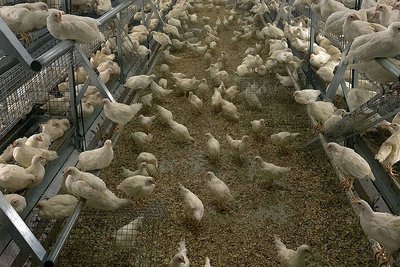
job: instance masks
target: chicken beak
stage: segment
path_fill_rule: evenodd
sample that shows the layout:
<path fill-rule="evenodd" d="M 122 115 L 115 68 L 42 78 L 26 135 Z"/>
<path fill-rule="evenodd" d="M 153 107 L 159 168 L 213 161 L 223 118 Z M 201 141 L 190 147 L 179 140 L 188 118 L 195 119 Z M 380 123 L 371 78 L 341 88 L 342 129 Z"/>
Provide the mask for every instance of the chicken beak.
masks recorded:
<path fill-rule="evenodd" d="M 66 179 L 68 175 L 66 171 L 63 173 L 63 178 Z"/>

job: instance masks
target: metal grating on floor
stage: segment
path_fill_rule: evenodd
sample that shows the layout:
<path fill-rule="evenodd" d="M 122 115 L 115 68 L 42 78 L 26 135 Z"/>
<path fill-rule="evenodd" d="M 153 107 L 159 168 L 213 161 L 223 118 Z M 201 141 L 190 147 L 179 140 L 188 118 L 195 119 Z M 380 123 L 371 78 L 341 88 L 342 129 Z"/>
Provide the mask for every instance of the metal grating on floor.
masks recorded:
<path fill-rule="evenodd" d="M 85 208 L 78 220 L 57 262 L 58 266 L 144 266 L 154 266 L 152 260 L 152 256 L 155 252 L 151 242 L 148 240 L 154 240 L 157 236 L 157 231 L 161 226 L 163 219 L 167 219 L 167 212 L 165 204 L 160 200 L 153 200 L 142 209 L 136 209 L 132 207 L 124 208 L 113 212 L 109 212 Z M 142 224 L 138 229 L 139 232 L 135 238 L 132 236 L 134 231 L 127 231 L 123 233 L 118 232 L 118 238 L 130 240 L 134 239 L 134 242 L 129 245 L 126 244 L 118 247 L 115 242 L 115 237 L 117 230 L 128 224 L 140 216 L 144 217 Z"/>

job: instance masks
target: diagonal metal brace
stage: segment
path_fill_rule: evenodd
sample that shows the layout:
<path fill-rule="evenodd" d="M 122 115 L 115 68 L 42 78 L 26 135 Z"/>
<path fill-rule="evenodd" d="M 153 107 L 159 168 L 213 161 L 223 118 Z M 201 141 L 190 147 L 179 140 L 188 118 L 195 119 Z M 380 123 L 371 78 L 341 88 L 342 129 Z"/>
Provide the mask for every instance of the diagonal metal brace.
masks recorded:
<path fill-rule="evenodd" d="M 0 16 L 0 47 L 6 54 L 14 57 L 26 67 L 34 70 L 38 67 L 40 68 L 42 66 L 36 66 L 37 62 L 33 59 L 29 53 L 21 43 L 16 37 L 15 35 Z"/>
<path fill-rule="evenodd" d="M 2 192 L 0 190 L 0 214 L 1 220 L 3 227 L 7 227 L 8 232 L 12 239 L 16 242 L 20 249 L 29 252 L 34 260 L 36 262 L 41 264 L 44 258 L 46 251 L 28 227 L 15 210 L 5 198 Z"/>
<path fill-rule="evenodd" d="M 164 27 L 165 24 L 159 13 L 159 11 L 156 7 L 151 0 L 144 0 L 143 3 L 144 6 L 144 2 L 147 2 L 150 6 L 152 10 L 152 11 L 157 17 L 159 21 L 160 24 L 161 22 L 161 26 Z"/>
<path fill-rule="evenodd" d="M 99 79 L 98 75 L 96 73 L 93 69 L 91 64 L 86 56 L 86 55 L 82 49 L 79 44 L 75 44 L 75 47 L 77 51 L 77 53 L 81 60 L 82 66 L 89 77 L 96 85 L 99 91 L 102 95 L 104 97 L 105 97 L 109 98 L 111 102 L 116 102 L 114 98 L 111 93 L 106 86 L 103 81 Z"/>

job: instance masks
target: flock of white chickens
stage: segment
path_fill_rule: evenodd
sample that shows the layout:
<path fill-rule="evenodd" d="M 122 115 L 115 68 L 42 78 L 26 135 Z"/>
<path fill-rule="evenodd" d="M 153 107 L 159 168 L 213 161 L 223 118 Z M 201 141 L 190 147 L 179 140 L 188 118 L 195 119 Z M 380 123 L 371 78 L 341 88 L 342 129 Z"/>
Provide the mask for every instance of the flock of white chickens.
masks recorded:
<path fill-rule="evenodd" d="M 211 1 L 178 1 L 166 17 L 163 32 L 154 31 L 157 19 L 149 29 L 142 25 L 133 27 L 124 43 L 125 48 L 144 59 L 151 51 L 142 44 L 150 34 L 160 45 L 164 63 L 159 66 L 160 78 L 153 74 L 132 76 L 127 79 L 124 87 L 140 91 L 150 89 L 148 94 L 142 94 L 140 102 L 129 105 L 104 100 L 94 86 L 89 86 L 82 103 L 81 117 L 89 117 L 93 112 L 94 106 L 104 105 L 104 115 L 117 124 L 117 133 L 133 119 L 137 119 L 145 132 L 133 132 L 131 136 L 136 146 L 144 151 L 153 139 L 151 132 L 156 116 L 168 127 L 178 142 L 185 144 L 195 141 L 188 128 L 175 120 L 172 112 L 160 105 L 156 105 L 157 114 L 152 116 L 137 115 L 143 107 L 153 107 L 153 100 L 160 104 L 173 93 L 186 97 L 194 113 L 201 113 L 208 101 L 214 113 L 221 112 L 228 121 L 236 122 L 241 117 L 235 102 L 241 97 L 248 109 L 261 110 L 262 105 L 258 95 L 264 88 L 251 84 L 242 92 L 238 85 L 226 86 L 234 82 L 225 69 L 228 54 L 223 53 L 214 61 L 215 51 L 219 41 L 218 32 L 236 20 L 241 27 L 233 31 L 232 43 L 256 38 L 261 41 L 246 50 L 242 63 L 235 69 L 238 77 L 255 75 L 263 76 L 274 71 L 281 85 L 288 87 L 293 85 L 292 79 L 278 71 L 287 64 L 296 80 L 301 62 L 288 47 L 289 42 L 294 49 L 305 52 L 308 48 L 309 30 L 303 17 L 298 17 L 284 25 L 284 31 L 267 22 L 263 28 L 257 27 L 266 11 L 277 10 L 278 2 L 250 1 L 237 2 L 237 8 L 250 12 L 251 16 L 240 16 L 238 10 L 231 9 L 228 17 L 218 18 L 214 23 L 207 17 L 198 18 L 195 10 L 228 7 L 225 2 L 216 4 Z M 77 165 L 66 168 L 64 172 L 65 186 L 70 194 L 60 195 L 38 202 L 39 213 L 42 218 L 57 219 L 68 217 L 72 212 L 79 198 L 85 198 L 89 207 L 110 211 L 132 204 L 132 199 L 140 201 L 152 195 L 156 187 L 156 179 L 159 175 L 157 156 L 147 152 L 140 153 L 136 161 L 138 169 L 134 171 L 123 168 L 124 180 L 115 188 L 124 193 L 125 198 L 119 198 L 110 190 L 102 179 L 88 172 L 109 167 L 114 157 L 112 140 L 106 140 L 101 148 L 82 152 Z M 375 77 L 382 83 L 394 82 L 380 66 L 370 60 L 376 57 L 395 57 L 399 51 L 400 26 L 397 3 L 376 3 L 372 0 L 363 2 L 363 10 L 355 11 L 334 0 L 311 1 L 296 0 L 294 6 L 309 5 L 314 12 L 326 20 L 324 32 L 343 35 L 352 44 L 349 53 L 342 61 L 349 62 L 355 59 L 362 62 L 351 65 L 363 72 L 371 79 Z M 54 37 L 64 40 L 74 40 L 79 43 L 88 43 L 98 39 L 104 41 L 101 48 L 91 59 L 92 66 L 99 70 L 101 80 L 107 83 L 113 74 L 119 74 L 119 67 L 114 61 L 115 39 L 104 40 L 96 20 L 64 14 L 60 11 L 47 9 L 45 4 L 39 2 L 0 8 L 0 15 L 14 32 L 25 33 L 46 26 Z M 67 119 L 52 119 L 41 125 L 41 133 L 15 140 L 0 156 L 0 186 L 7 193 L 18 192 L 40 185 L 45 173 L 44 163 L 57 158 L 57 152 L 48 150 L 51 143 L 64 135 L 71 125 Z M 361 226 L 369 237 L 379 242 L 385 249 L 389 262 L 391 253 L 400 248 L 400 218 L 389 214 L 374 212 L 364 200 L 354 200 L 355 205 L 360 215 Z M 354 179 L 375 179 L 367 162 L 353 150 L 330 142 L 326 147 L 336 165 L 348 180 L 344 184 L 350 191 Z M 296 102 L 307 106 L 314 118 L 326 131 L 348 113 L 328 102 L 318 101 L 319 91 L 308 89 L 294 92 L 293 97 Z M 204 58 L 209 64 L 207 71 L 214 89 L 211 99 L 205 99 L 210 87 L 206 79 L 201 80 L 170 71 L 169 65 L 179 63 L 180 58 L 172 52 L 187 49 Z M 333 75 L 333 69 L 341 60 L 341 52 L 325 37 L 318 35 L 310 61 L 324 81 L 331 82 Z M 400 128 L 398 121 L 400 116 L 396 116 L 392 123 L 386 122 L 381 126 L 392 132 L 392 136 L 384 143 L 376 156 L 392 173 L 392 167 L 400 158 Z M 200 224 L 206 210 L 200 198 L 181 183 L 179 187 L 183 200 L 183 214 L 194 225 Z M 233 198 L 227 185 L 212 172 L 206 172 L 208 190 L 216 201 L 219 209 L 228 209 Z M 296 251 L 287 249 L 278 236 L 274 238 L 282 266 L 299 267 L 305 265 L 305 252 L 310 249 L 307 245 L 300 246 Z M 273 182 L 289 172 L 291 168 L 281 167 L 264 161 L 259 155 L 254 158 L 258 175 L 267 182 L 267 187 L 273 186 Z M 122 248 L 130 246 L 138 233 L 143 217 L 138 218 L 119 229 L 114 236 L 116 246 Z M 366 82 L 362 87 L 350 90 L 348 107 L 352 111 L 376 94 Z M 247 134 L 237 141 L 227 134 L 226 140 L 234 156 L 239 159 L 249 150 L 251 139 Z M 212 163 L 218 162 L 221 156 L 220 142 L 210 134 L 206 133 L 206 153 Z M 298 137 L 299 133 L 281 132 L 270 136 L 271 143 L 282 148 L 290 146 Z M 170 262 L 171 266 L 189 266 L 185 239 L 181 239 L 177 253 Z M 5 194 L 6 198 L 20 214 L 26 206 L 25 198 L 17 194 Z M 255 136 L 264 136 L 266 128 L 263 119 L 249 121 L 249 125 Z M 196 25 L 201 22 L 206 24 L 200 31 L 205 38 L 196 43 L 194 31 L 186 31 L 188 23 Z M 88 78 L 81 67 L 75 74 L 78 83 L 82 84 Z M 264 40 L 269 47 L 268 58 L 264 60 L 259 54 L 264 47 Z M 59 84 L 59 91 L 68 91 L 68 83 Z M 30 22 L 40 20 L 43 26 L 35 26 Z M 174 82 L 174 89 L 167 89 L 170 81 Z M 211 266 L 207 256 L 205 266 Z"/>

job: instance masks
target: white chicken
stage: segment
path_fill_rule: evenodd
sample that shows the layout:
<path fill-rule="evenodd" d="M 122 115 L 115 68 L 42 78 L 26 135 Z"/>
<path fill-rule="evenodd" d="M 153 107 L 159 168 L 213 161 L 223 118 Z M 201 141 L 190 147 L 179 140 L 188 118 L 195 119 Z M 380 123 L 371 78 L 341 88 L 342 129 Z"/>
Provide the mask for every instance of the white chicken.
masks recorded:
<path fill-rule="evenodd" d="M 148 94 L 147 94 L 143 96 L 140 98 L 140 102 L 145 106 L 150 107 L 152 107 L 152 102 L 153 98 L 152 93 Z"/>
<path fill-rule="evenodd" d="M 45 169 L 41 163 L 42 157 L 35 155 L 32 159 L 29 168 L 24 168 L 16 165 L 10 164 L 0 164 L 0 186 L 5 189 L 9 192 L 14 192 L 23 190 L 27 188 L 31 188 L 41 183 L 43 179 L 45 173 Z"/>
<path fill-rule="evenodd" d="M 207 141 L 206 145 L 207 149 L 207 154 L 210 159 L 214 161 L 215 161 L 219 160 L 221 156 L 221 152 L 220 145 L 219 141 L 213 137 L 210 133 L 206 133 Z"/>
<path fill-rule="evenodd" d="M 344 115 L 350 114 L 348 112 L 343 109 L 337 109 L 334 114 L 332 114 L 330 118 L 324 122 L 323 127 L 322 126 L 323 131 L 325 131 L 332 127 L 342 119 Z"/>
<path fill-rule="evenodd" d="M 272 134 L 270 137 L 272 145 L 273 143 L 275 146 L 282 147 L 286 147 L 292 144 L 297 138 L 300 134 L 300 133 L 281 132 L 280 132 L 276 134 Z"/>
<path fill-rule="evenodd" d="M 126 225 L 117 230 L 112 236 L 113 238 L 113 245 L 118 249 L 131 249 L 134 244 L 135 241 L 139 232 L 140 227 L 143 225 L 144 217 L 140 216 Z"/>
<path fill-rule="evenodd" d="M 54 151 L 47 150 L 43 149 L 39 149 L 29 146 L 25 144 L 25 140 L 19 139 L 18 139 L 13 142 L 13 156 L 19 165 L 26 168 L 30 166 L 33 158 L 36 155 L 43 157 L 44 159 L 49 161 L 54 160 L 58 158 L 57 153 Z"/>
<path fill-rule="evenodd" d="M 144 149 L 148 147 L 152 141 L 153 139 L 153 135 L 151 134 L 147 134 L 143 132 L 136 132 L 131 134 L 130 135 L 130 136 L 133 140 L 136 146 L 137 146 L 142 149 Z"/>
<path fill-rule="evenodd" d="M 86 172 L 79 171 L 76 167 L 68 167 L 64 172 L 65 184 L 68 191 L 77 197 L 81 197 L 88 200 L 100 198 L 104 198 L 108 195 L 106 194 L 107 189 L 106 185 L 103 180 L 96 176 L 90 173 Z"/>
<path fill-rule="evenodd" d="M 4 197 L 6 200 L 6 201 L 10 203 L 10 204 L 18 214 L 21 214 L 26 207 L 27 206 L 25 197 L 22 196 L 18 194 L 5 194 Z"/>
<path fill-rule="evenodd" d="M 173 91 L 174 90 L 167 90 L 165 89 L 161 86 L 155 82 L 153 81 L 151 81 L 151 85 L 150 86 L 152 95 L 157 99 L 161 101 L 164 101 L 168 95 L 169 96 Z"/>
<path fill-rule="evenodd" d="M 361 199 L 352 201 L 352 202 L 358 212 L 360 220 L 361 227 L 368 237 L 378 242 L 383 248 L 387 253 L 387 262 L 390 263 L 392 254 L 400 248 L 400 233 L 399 229 L 400 221 L 400 217 L 389 213 L 379 212 L 374 212 L 367 202 Z"/>
<path fill-rule="evenodd" d="M 331 158 L 340 171 L 344 175 L 346 180 L 342 183 L 347 189 L 351 189 L 355 178 L 360 179 L 364 179 L 369 178 L 375 181 L 375 178 L 367 161 L 352 149 L 345 147 L 333 142 L 327 144 L 326 149 Z"/>
<path fill-rule="evenodd" d="M 127 197 L 138 199 L 144 198 L 149 196 L 154 192 L 155 188 L 155 181 L 153 177 L 147 176 L 138 175 L 130 177 L 129 177 L 123 180 L 116 188 L 116 189 L 121 191 L 124 192 Z"/>
<path fill-rule="evenodd" d="M 226 136 L 228 144 L 229 144 L 231 152 L 232 151 L 237 157 L 241 157 L 240 156 L 248 151 L 250 147 L 250 138 L 246 135 L 245 135 L 241 138 L 243 139 L 235 140 L 228 134 Z"/>
<path fill-rule="evenodd" d="M 253 159 L 255 160 L 257 177 L 258 177 L 264 180 L 266 184 L 267 189 L 268 188 L 272 187 L 273 184 L 275 180 L 280 180 L 283 176 L 291 171 L 291 168 L 285 167 L 281 167 L 274 164 L 263 161 L 263 159 L 259 156 L 257 156 Z"/>
<path fill-rule="evenodd" d="M 134 171 L 132 171 L 124 167 L 121 167 L 122 171 L 122 174 L 124 178 L 126 178 L 138 175 L 144 176 L 148 176 L 147 167 L 146 168 L 147 164 L 146 162 L 141 162 L 139 165 L 138 169 Z"/>
<path fill-rule="evenodd" d="M 266 131 L 266 127 L 264 119 L 259 119 L 261 120 L 253 120 L 250 122 L 253 131 L 257 137 L 262 137 L 263 133 Z"/>
<path fill-rule="evenodd" d="M 392 166 L 400 160 L 400 125 L 396 123 L 392 123 L 391 122 L 390 127 L 394 129 L 394 131 L 390 137 L 382 144 L 378 152 L 375 156 L 375 160 L 376 159 L 388 170 L 389 174 L 393 176 L 395 175 L 392 170 Z"/>
<path fill-rule="evenodd" d="M 157 110 L 159 117 L 163 122 L 165 124 L 169 125 L 170 121 L 174 120 L 173 119 L 173 115 L 172 112 L 165 108 L 161 106 L 157 105 Z"/>
<path fill-rule="evenodd" d="M 294 98 L 297 103 L 305 105 L 312 102 L 315 102 L 318 98 L 321 93 L 320 90 L 309 89 L 305 89 L 303 90 L 294 92 L 293 95 Z"/>
<path fill-rule="evenodd" d="M 98 21 L 92 18 L 72 15 L 66 14 L 62 14 L 62 12 L 57 10 L 51 10 L 47 19 L 47 27 L 50 34 L 59 39 L 64 40 L 73 40 L 79 43 L 85 44 L 94 41 L 98 39 L 101 41 L 105 41 L 103 34 L 100 32 L 98 27 L 100 24 Z"/>
<path fill-rule="evenodd" d="M 61 195 L 56 195 L 48 199 L 39 201 L 36 206 L 39 210 L 39 214 L 41 218 L 46 219 L 62 219 L 70 216 L 73 212 L 77 203 L 78 203 L 78 199 L 72 195 L 66 194 L 59 194 Z"/>
<path fill-rule="evenodd" d="M 207 183 L 207 185 L 209 189 L 211 194 L 216 201 L 217 203 L 217 207 L 221 210 L 227 208 L 228 204 L 233 200 L 233 196 L 231 194 L 229 189 L 225 183 L 217 177 L 214 173 L 210 171 L 206 173 Z"/>
<path fill-rule="evenodd" d="M 112 121 L 118 124 L 117 128 L 116 132 L 117 131 L 121 130 L 123 126 L 132 120 L 142 107 L 143 103 L 134 103 L 130 105 L 127 105 L 122 103 L 112 102 L 109 99 L 105 98 L 102 101 L 104 105 L 104 112 L 106 117 Z"/>
<path fill-rule="evenodd" d="M 194 92 L 189 92 L 189 96 L 188 97 L 189 103 L 190 103 L 193 110 L 198 113 L 201 113 L 203 108 L 203 101 L 197 96 L 192 93 Z"/>
<path fill-rule="evenodd" d="M 310 251 L 310 247 L 307 245 L 302 245 L 298 247 L 296 251 L 291 249 L 286 248 L 286 247 L 282 242 L 278 235 L 274 235 L 274 241 L 277 251 L 278 251 L 279 261 L 282 267 L 305 267 L 305 252 Z"/>
<path fill-rule="evenodd" d="M 173 120 L 170 120 L 169 123 L 170 128 L 172 132 L 176 137 L 178 141 L 184 143 L 194 141 L 194 139 L 190 134 L 188 130 L 184 125 L 180 124 Z"/>
<path fill-rule="evenodd" d="M 309 101 L 308 105 L 307 106 L 312 117 L 319 123 L 323 124 L 336 110 L 336 109 L 332 102 L 316 101 L 315 102 Z"/>
<path fill-rule="evenodd" d="M 26 140 L 25 144 L 39 149 L 46 149 L 46 151 L 49 147 L 51 142 L 50 137 L 50 136 L 45 133 L 38 133 L 40 134 L 35 134 L 31 136 Z"/>
<path fill-rule="evenodd" d="M 221 97 L 221 101 L 220 101 L 223 113 L 226 117 L 232 120 L 237 121 L 239 120 L 239 116 L 237 108 L 234 104 L 222 98 Z"/>
<path fill-rule="evenodd" d="M 183 210 L 185 217 L 196 224 L 199 224 L 204 214 L 204 207 L 202 201 L 193 193 L 188 189 L 183 186 L 183 185 L 179 184 L 179 187 L 180 193 L 183 199 Z"/>
<path fill-rule="evenodd" d="M 160 32 L 154 31 L 152 32 L 153 38 L 156 42 L 158 42 L 161 46 L 165 46 L 169 44 L 172 45 L 172 43 L 170 38 L 167 34 Z"/>
<path fill-rule="evenodd" d="M 140 75 L 132 76 L 128 78 L 123 86 L 130 89 L 135 90 L 146 89 L 156 77 L 153 73 L 152 75 Z"/>
<path fill-rule="evenodd" d="M 143 152 L 139 154 L 136 161 L 139 169 L 142 162 L 145 162 L 146 164 L 146 168 L 150 176 L 155 177 L 157 176 L 158 172 L 158 163 L 157 158 L 152 154 L 147 152 Z"/>
<path fill-rule="evenodd" d="M 156 117 L 155 115 L 151 116 L 148 117 L 141 114 L 138 117 L 139 123 L 147 133 L 151 130 L 153 122 Z"/>
<path fill-rule="evenodd" d="M 82 152 L 79 155 L 79 161 L 76 167 L 82 171 L 88 171 L 106 168 L 110 165 L 113 159 L 114 155 L 113 149 L 113 145 L 111 140 L 106 140 L 103 146 L 95 149 Z"/>
<path fill-rule="evenodd" d="M 178 253 L 176 253 L 170 262 L 170 267 L 188 267 L 190 266 L 190 262 L 187 256 L 187 251 L 184 238 L 182 238 L 179 244 Z"/>

